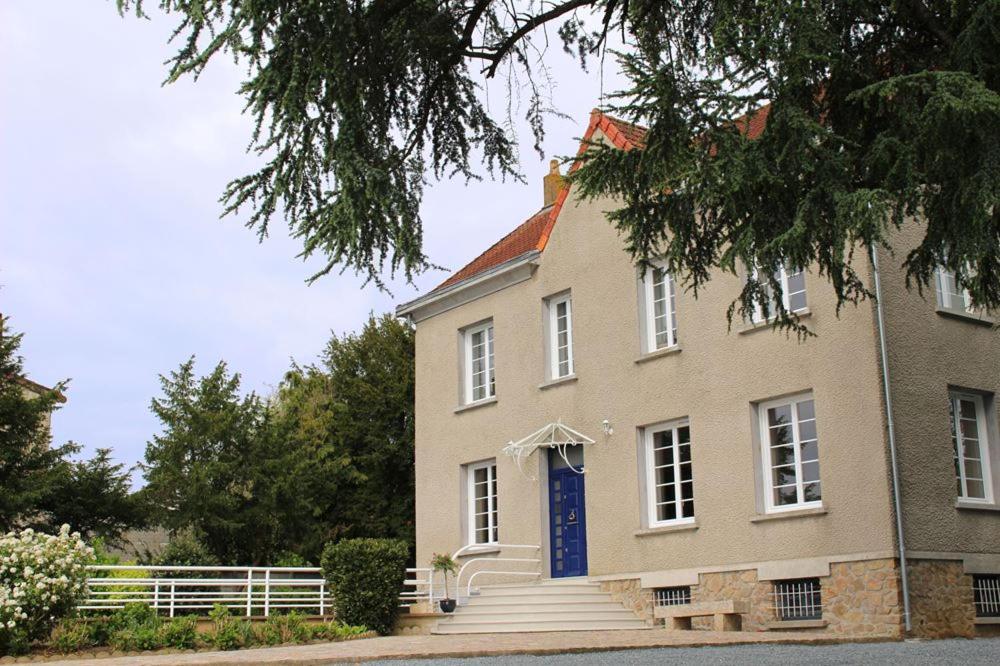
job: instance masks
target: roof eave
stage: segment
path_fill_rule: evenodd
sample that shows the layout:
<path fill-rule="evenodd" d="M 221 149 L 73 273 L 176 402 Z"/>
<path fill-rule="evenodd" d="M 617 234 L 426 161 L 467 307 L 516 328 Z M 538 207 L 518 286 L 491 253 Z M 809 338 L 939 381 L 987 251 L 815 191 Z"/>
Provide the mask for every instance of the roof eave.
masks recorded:
<path fill-rule="evenodd" d="M 400 317 L 408 317 L 415 322 L 423 320 L 518 283 L 531 277 L 541 255 L 539 249 L 531 249 L 505 262 L 449 286 L 433 291 L 426 295 L 400 305 L 396 309 L 396 315 Z"/>

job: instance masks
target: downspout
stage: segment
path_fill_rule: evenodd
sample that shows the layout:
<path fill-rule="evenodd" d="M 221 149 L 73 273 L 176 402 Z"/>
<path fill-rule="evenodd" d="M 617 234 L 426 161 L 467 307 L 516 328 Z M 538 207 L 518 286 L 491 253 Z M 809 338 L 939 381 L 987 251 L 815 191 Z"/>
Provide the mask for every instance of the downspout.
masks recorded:
<path fill-rule="evenodd" d="M 896 528 L 903 600 L 904 624 L 906 632 L 911 632 L 911 619 L 907 561 L 906 557 L 902 513 L 902 506 L 895 436 L 893 410 L 889 378 L 889 371 L 881 286 L 876 249 L 872 244 L 870 251 L 873 269 L 876 303 L 877 325 L 879 336 L 883 383 L 891 467 L 893 494 L 896 518 Z"/>

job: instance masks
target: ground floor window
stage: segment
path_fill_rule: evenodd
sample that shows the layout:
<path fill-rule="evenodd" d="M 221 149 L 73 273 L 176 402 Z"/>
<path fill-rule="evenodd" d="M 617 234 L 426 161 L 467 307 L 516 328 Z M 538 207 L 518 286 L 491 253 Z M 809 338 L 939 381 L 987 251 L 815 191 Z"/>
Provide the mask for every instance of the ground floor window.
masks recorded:
<path fill-rule="evenodd" d="M 773 594 L 776 614 L 779 620 L 784 621 L 809 620 L 817 620 L 822 618 L 822 609 L 820 585 L 818 578 L 806 578 L 775 581 Z"/>
<path fill-rule="evenodd" d="M 820 505 L 822 496 L 815 407 L 811 393 L 768 402 L 760 404 L 760 435 L 766 488 L 765 495 L 765 506 L 768 511 L 779 511 Z"/>
<path fill-rule="evenodd" d="M 958 497 L 966 500 L 992 502 L 992 482 L 989 463 L 989 443 L 987 439 L 986 416 L 983 397 L 977 394 L 951 392 L 949 396 L 953 451 Z"/>
<path fill-rule="evenodd" d="M 690 522 L 694 522 L 694 506 L 690 426 L 685 420 L 645 428 L 644 438 L 648 516 L 648 525 L 652 527 Z"/>
<path fill-rule="evenodd" d="M 973 576 L 973 581 L 976 617 L 1000 617 L 1000 574 L 982 574 Z"/>
<path fill-rule="evenodd" d="M 468 492 L 469 542 L 475 544 L 483 544 L 498 543 L 497 474 L 496 459 L 468 465 L 467 471 L 468 485 Z"/>

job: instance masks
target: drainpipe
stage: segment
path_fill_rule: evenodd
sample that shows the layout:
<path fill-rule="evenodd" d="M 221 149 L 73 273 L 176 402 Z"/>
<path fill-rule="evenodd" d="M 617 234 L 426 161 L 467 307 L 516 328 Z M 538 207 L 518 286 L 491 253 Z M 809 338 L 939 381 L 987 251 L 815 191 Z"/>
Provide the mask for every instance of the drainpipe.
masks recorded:
<path fill-rule="evenodd" d="M 895 514 L 903 600 L 904 624 L 906 632 L 911 632 L 911 620 L 907 562 L 905 550 L 901 495 L 895 436 L 893 411 L 889 378 L 888 360 L 881 286 L 876 249 L 873 244 L 870 248 L 873 269 L 876 303 L 877 324 L 879 336 L 883 384 L 887 423 Z"/>

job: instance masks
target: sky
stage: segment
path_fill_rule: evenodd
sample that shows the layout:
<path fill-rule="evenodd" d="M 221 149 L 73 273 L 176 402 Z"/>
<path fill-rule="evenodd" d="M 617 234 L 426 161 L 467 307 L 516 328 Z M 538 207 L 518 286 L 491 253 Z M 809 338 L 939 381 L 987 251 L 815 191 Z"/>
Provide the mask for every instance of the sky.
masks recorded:
<path fill-rule="evenodd" d="M 350 273 L 330 275 L 309 286 L 305 281 L 320 265 L 296 258 L 300 248 L 277 219 L 263 244 L 242 224 L 246 216 L 220 218 L 219 197 L 228 181 L 252 170 L 256 161 L 245 152 L 251 126 L 236 92 L 243 71 L 224 58 L 212 64 L 199 80 L 160 86 L 174 48 L 167 43 L 174 19 L 156 13 L 150 21 L 118 16 L 112 0 L 2 0 L 0 14 L 0 312 L 9 317 L 11 329 L 25 334 L 21 349 L 28 378 L 48 385 L 69 378 L 68 401 L 53 417 L 53 442 L 76 441 L 89 457 L 96 448 L 113 448 L 115 459 L 131 465 L 143 459 L 146 443 L 160 428 L 148 405 L 160 390 L 158 378 L 194 354 L 204 374 L 221 358 L 242 375 L 244 389 L 270 393 L 292 361 L 312 363 L 331 335 L 358 331 L 370 313 L 380 314 L 438 285 L 449 273 L 435 270 L 419 276 L 413 285 L 390 281 L 387 294 Z M 543 157 L 534 152 L 524 124 L 520 124 L 522 171 L 527 183 L 451 180 L 429 185 L 423 203 L 425 251 L 433 262 L 455 271 L 540 208 L 548 158 L 574 153 L 593 107 L 622 84 L 610 57 L 603 70 L 586 73 L 553 43 L 545 56 L 556 83 L 555 106 L 571 119 L 549 118 Z M 502 87 L 489 85 L 489 98 L 500 112 L 505 102 Z"/>

